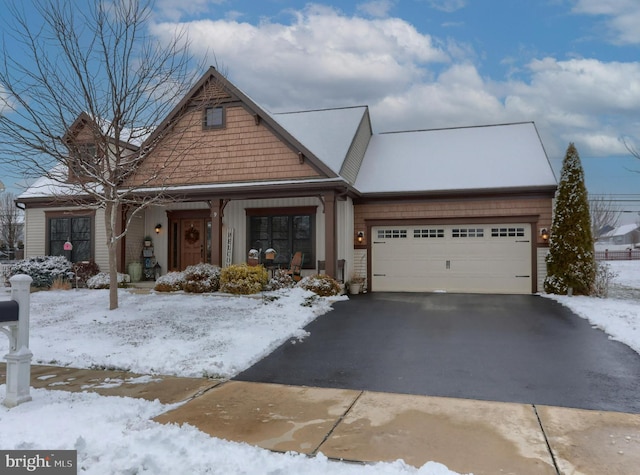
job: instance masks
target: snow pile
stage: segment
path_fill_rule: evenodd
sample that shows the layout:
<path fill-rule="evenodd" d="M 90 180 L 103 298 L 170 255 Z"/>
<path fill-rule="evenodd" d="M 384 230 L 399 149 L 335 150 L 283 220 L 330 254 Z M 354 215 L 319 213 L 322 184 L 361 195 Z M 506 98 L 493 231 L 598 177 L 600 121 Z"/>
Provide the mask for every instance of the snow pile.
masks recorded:
<path fill-rule="evenodd" d="M 159 475 L 190 474 L 264 474 L 289 473 L 351 475 L 397 475 L 408 474 L 431 475 L 456 475 L 443 465 L 431 462 L 418 469 L 411 467 L 400 461 L 363 466 L 330 461 L 321 454 L 313 458 L 295 454 L 277 454 L 245 444 L 230 442 L 210 437 L 191 426 L 164 425 L 156 423 L 150 419 L 174 407 L 140 399 L 102 396 L 92 393 L 74 393 L 31 389 L 33 401 L 9 410 L 0 404 L 0 445 L 3 449 L 42 450 L 70 449 L 78 451 L 78 473 L 93 475 L 145 473 Z M 0 384 L 0 394 L 4 394 L 6 388 Z"/>

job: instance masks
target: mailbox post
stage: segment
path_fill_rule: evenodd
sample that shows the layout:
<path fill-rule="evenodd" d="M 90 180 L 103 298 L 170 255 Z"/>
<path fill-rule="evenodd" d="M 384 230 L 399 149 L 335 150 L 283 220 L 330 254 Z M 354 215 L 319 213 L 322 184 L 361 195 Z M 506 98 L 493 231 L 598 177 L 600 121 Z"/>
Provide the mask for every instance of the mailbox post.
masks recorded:
<path fill-rule="evenodd" d="M 9 280 L 11 284 L 11 300 L 17 303 L 17 320 L 0 321 L 0 329 L 9 336 L 10 344 L 10 351 L 5 357 L 7 362 L 6 381 L 6 396 L 2 404 L 8 407 L 14 407 L 24 402 L 31 401 L 30 390 L 30 369 L 32 354 L 29 348 L 30 286 L 32 278 L 26 275 L 15 275 Z M 16 304 L 4 306 L 9 315 L 14 312 Z"/>

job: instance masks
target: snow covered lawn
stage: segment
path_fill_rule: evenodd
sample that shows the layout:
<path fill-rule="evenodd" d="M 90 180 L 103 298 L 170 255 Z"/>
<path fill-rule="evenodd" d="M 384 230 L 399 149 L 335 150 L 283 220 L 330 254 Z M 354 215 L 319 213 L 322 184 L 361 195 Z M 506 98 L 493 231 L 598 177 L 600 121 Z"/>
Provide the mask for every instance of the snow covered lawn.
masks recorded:
<path fill-rule="evenodd" d="M 120 290 L 118 310 L 108 311 L 108 290 L 49 291 L 33 293 L 31 297 L 32 309 L 30 347 L 34 355 L 34 362 L 81 368 L 110 368 L 128 370 L 133 372 L 196 377 L 208 376 L 228 378 L 247 368 L 288 339 L 300 339 L 305 336 L 304 327 L 318 316 L 331 310 L 329 299 L 315 298 L 313 293 L 297 288 L 285 293 L 271 294 L 272 298 L 234 296 L 213 294 L 162 293 L 138 294 L 125 290 Z"/>
<path fill-rule="evenodd" d="M 626 344 L 640 354 L 640 259 L 631 261 L 608 261 L 610 268 L 617 275 L 614 279 L 609 298 L 604 299 L 592 297 L 577 296 L 571 297 L 542 294 L 546 297 L 555 300 L 569 308 L 578 315 L 588 320 L 594 327 L 599 328 L 608 334 L 610 338 Z"/>
<path fill-rule="evenodd" d="M 140 373 L 153 373 L 183 376 L 212 376 L 231 377 L 259 360 L 285 341 L 305 338 L 303 327 L 317 317 L 331 310 L 330 299 L 316 298 L 311 292 L 295 289 L 271 299 L 177 293 L 144 295 L 120 290 L 120 309 L 107 311 L 108 299 L 107 291 L 93 290 L 37 292 L 31 295 L 31 349 L 34 354 L 34 362 L 82 368 L 99 367 L 125 369 Z M 175 407 L 139 399 L 101 396 L 96 394 L 31 389 L 33 400 L 10 410 L 0 405 L 0 448 L 34 450 L 74 449 L 78 451 L 79 473 L 94 474 L 237 474 L 336 474 L 340 475 L 387 474 L 456 475 L 441 464 L 430 462 L 417 470 L 401 461 L 363 466 L 330 461 L 321 454 L 313 458 L 295 454 L 277 454 L 248 445 L 213 438 L 190 426 L 162 425 L 152 421 L 154 417 Z M 0 384 L 0 398 L 4 397 L 7 388 Z"/>

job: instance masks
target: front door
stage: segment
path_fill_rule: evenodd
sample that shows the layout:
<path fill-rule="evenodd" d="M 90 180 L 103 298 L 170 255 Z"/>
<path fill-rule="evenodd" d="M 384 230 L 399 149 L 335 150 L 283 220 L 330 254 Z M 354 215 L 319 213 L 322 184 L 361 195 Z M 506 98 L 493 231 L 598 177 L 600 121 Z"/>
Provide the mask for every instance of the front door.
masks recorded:
<path fill-rule="evenodd" d="M 181 259 L 180 259 L 182 270 L 188 266 L 197 264 L 205 261 L 205 245 L 206 241 L 205 226 L 205 219 L 180 219 L 181 237 Z"/>

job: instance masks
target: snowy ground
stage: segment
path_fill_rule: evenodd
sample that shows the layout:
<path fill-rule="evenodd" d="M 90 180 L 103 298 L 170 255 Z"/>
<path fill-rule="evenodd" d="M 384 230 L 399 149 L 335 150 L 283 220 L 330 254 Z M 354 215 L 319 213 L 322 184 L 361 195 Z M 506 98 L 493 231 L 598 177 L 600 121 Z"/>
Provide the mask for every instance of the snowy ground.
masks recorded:
<path fill-rule="evenodd" d="M 319 315 L 330 311 L 330 303 L 324 299 L 309 300 L 312 294 L 297 290 L 272 301 L 257 298 L 175 294 L 138 295 L 125 290 L 120 293 L 121 309 L 107 312 L 107 291 L 44 291 L 32 294 L 31 348 L 36 362 L 83 367 L 110 367 L 138 372 L 191 376 L 214 375 L 230 377 L 270 352 L 282 342 L 305 338 L 303 327 Z M 330 461 L 321 455 L 311 458 L 295 454 L 277 454 L 250 446 L 212 438 L 190 426 L 160 425 L 150 419 L 174 407 L 137 399 L 100 396 L 96 394 L 32 389 L 33 401 L 9 410 L 0 405 L 0 449 L 77 449 L 81 474 L 174 474 L 178 473 L 263 474 L 398 474 L 453 475 L 445 466 L 431 462 L 417 470 L 400 461 L 363 466 Z M 609 299 L 550 296 L 640 353 L 640 261 L 620 261 L 609 263 L 617 276 Z M 0 384 L 0 398 L 5 394 L 5 386 Z"/>
<path fill-rule="evenodd" d="M 140 373 L 172 374 L 182 376 L 214 376 L 231 377 L 269 353 L 284 341 L 302 339 L 307 334 L 302 328 L 318 316 L 331 310 L 330 301 L 314 297 L 313 293 L 295 289 L 274 300 L 259 298 L 185 294 L 181 293 L 141 295 L 124 290 L 120 292 L 120 309 L 107 311 L 108 291 L 84 290 L 38 292 L 31 295 L 30 347 L 34 355 L 34 362 L 84 368 L 92 367 L 126 369 Z M 313 458 L 295 454 L 277 454 L 248 445 L 213 438 L 190 426 L 162 425 L 152 421 L 154 417 L 175 407 L 138 399 L 100 396 L 96 394 L 31 389 L 33 400 L 10 410 L 0 405 L 0 448 L 31 450 L 76 449 L 78 454 L 79 473 L 94 474 L 272 474 L 387 474 L 456 475 L 443 465 L 431 462 L 418 469 L 401 462 L 372 464 L 367 466 L 330 461 L 321 454 Z M 0 398 L 4 397 L 6 387 L 0 384 Z"/>
<path fill-rule="evenodd" d="M 564 296 L 546 295 L 544 296 L 557 301 L 571 309 L 576 314 L 590 321 L 593 326 L 604 331 L 613 339 L 623 342 L 640 354 L 640 259 L 631 261 L 612 261 L 608 262 L 612 271 L 617 274 L 609 293 L 609 298 L 604 299 L 579 296 L 570 297 Z"/>

